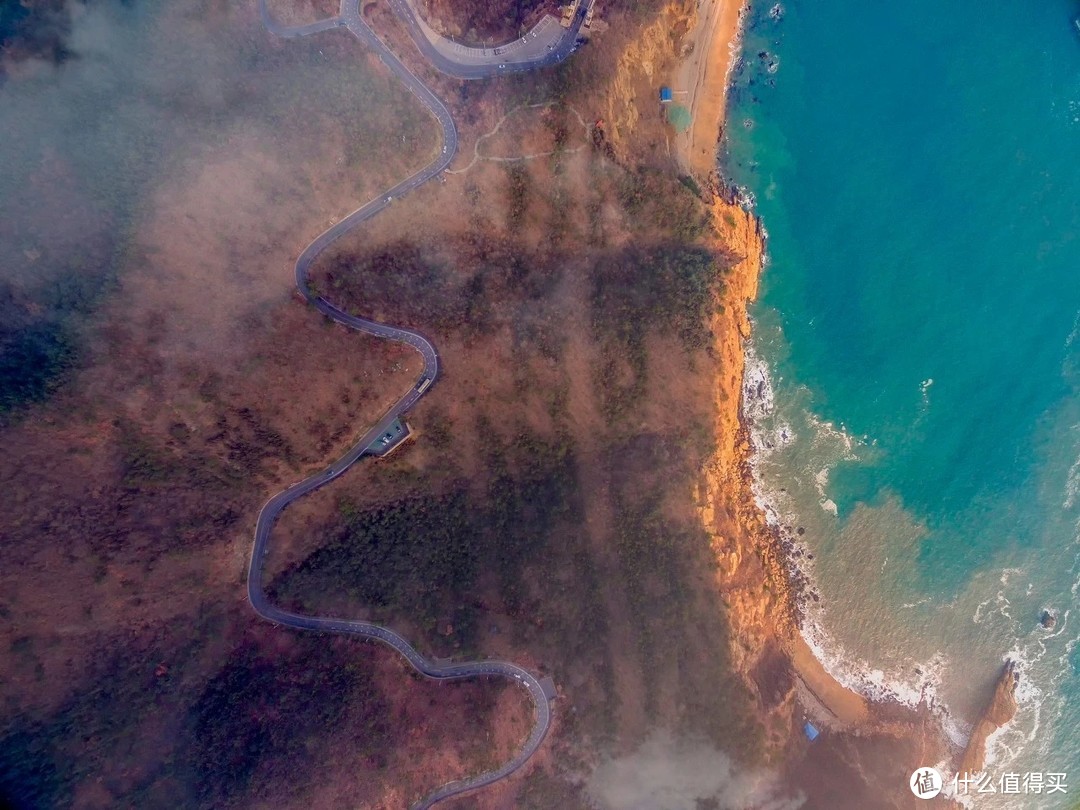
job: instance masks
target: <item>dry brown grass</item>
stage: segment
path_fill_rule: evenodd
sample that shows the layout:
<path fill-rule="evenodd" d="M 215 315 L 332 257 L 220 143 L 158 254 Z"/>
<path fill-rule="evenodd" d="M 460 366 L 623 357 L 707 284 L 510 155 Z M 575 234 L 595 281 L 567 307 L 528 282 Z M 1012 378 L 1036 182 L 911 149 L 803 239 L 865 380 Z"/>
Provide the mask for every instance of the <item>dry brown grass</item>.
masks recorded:
<path fill-rule="evenodd" d="M 466 42 L 500 44 L 520 35 L 522 31 L 532 25 L 546 12 L 555 13 L 559 4 L 552 0 L 526 0 L 510 3 L 481 0 L 421 0 L 418 4 L 424 17 L 432 27 L 444 34 Z"/>
<path fill-rule="evenodd" d="M 399 348 L 328 325 L 292 295 L 291 260 L 319 229 L 428 158 L 433 142 L 411 126 L 406 159 L 376 147 L 393 124 L 363 131 L 364 153 L 350 156 L 355 120 L 318 114 L 318 104 L 299 94 L 280 120 L 302 120 L 292 130 L 250 120 L 171 162 L 146 195 L 115 291 L 94 318 L 84 367 L 62 394 L 4 433 L 0 481 L 11 495 L 0 507 L 0 592 L 6 621 L 0 629 L 0 687 L 8 725 L 54 740 L 81 806 L 93 807 L 189 789 L 181 728 L 226 662 L 251 654 L 304 671 L 320 647 L 253 619 L 242 596 L 250 534 L 259 505 L 274 491 L 334 458 L 416 378 L 418 358 Z M 497 655 L 554 674 L 561 691 L 556 733 L 538 766 L 555 785 L 603 752 L 624 750 L 655 726 L 692 727 L 721 738 L 742 710 L 741 692 L 717 683 L 725 665 L 725 623 L 707 572 L 709 549 L 694 528 L 693 478 L 704 453 L 686 427 L 711 425 L 713 360 L 701 349 L 688 350 L 658 323 L 648 325 L 642 390 L 624 418 L 606 419 L 597 368 L 619 350 L 595 323 L 591 302 L 596 262 L 624 248 L 676 243 L 671 224 L 628 208 L 622 189 L 634 176 L 592 148 L 508 167 L 488 162 L 423 188 L 337 247 L 339 255 L 360 258 L 406 243 L 444 279 L 451 294 L 402 306 L 359 277 L 348 301 L 365 314 L 420 326 L 439 347 L 444 374 L 409 419 L 419 438 L 386 461 L 368 462 L 287 510 L 275 534 L 271 578 L 301 562 L 342 526 L 337 503 L 344 497 L 363 508 L 447 490 L 463 479 L 481 502 L 499 451 L 519 481 L 530 459 L 510 450 L 522 437 L 565 446 L 571 454 L 580 507 L 539 530 L 520 572 L 518 602 L 509 601 L 493 566 L 465 599 L 480 628 L 471 641 L 395 616 L 392 622 L 429 649 Z M 333 642 L 344 660 L 367 660 L 366 680 L 400 737 L 358 761 L 337 755 L 358 745 L 368 718 L 360 705 L 305 743 L 323 765 L 288 775 L 265 764 L 256 791 L 236 799 L 239 806 L 398 805 L 434 784 L 505 758 L 526 733 L 531 712 L 519 692 L 476 682 L 448 688 L 414 681 L 396 656 L 369 645 Z M 654 499 L 658 533 L 680 538 L 654 571 L 632 571 L 625 547 L 629 506 Z M 516 104 L 521 88 L 473 88 L 462 102 L 464 131 L 475 137 Z M 519 123 L 507 135 L 530 148 L 551 142 L 542 117 Z M 307 58 L 364 59 L 346 40 L 331 37 L 306 51 Z M 366 614 L 342 589 L 323 593 L 324 605 L 347 616 Z M 127 697 L 150 695 L 152 705 L 132 699 L 131 720 L 116 736 L 109 717 Z M 479 806 L 513 806 L 519 782 L 475 799 Z M 462 297 L 479 278 L 474 312 L 460 308 Z M 642 614 L 642 596 L 677 608 Z M 250 23 L 249 14 L 217 10 L 229 24 Z M 640 370 L 622 360 L 617 373 L 630 382 Z M 658 181 L 657 194 L 683 194 L 676 185 Z M 261 43 L 278 54 L 297 43 Z M 649 652 L 668 635 L 663 656 Z"/>

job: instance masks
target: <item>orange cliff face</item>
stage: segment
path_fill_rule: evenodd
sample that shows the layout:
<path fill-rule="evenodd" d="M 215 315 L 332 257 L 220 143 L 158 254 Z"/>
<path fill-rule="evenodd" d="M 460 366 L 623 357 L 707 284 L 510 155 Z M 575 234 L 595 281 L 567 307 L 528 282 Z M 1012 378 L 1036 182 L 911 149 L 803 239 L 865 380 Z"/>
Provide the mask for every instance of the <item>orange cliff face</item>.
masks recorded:
<path fill-rule="evenodd" d="M 749 434 L 741 419 L 745 342 L 750 336 L 749 304 L 756 298 L 764 253 L 764 234 L 757 218 L 720 193 L 715 175 L 709 181 L 713 228 L 710 246 L 732 264 L 720 290 L 711 325 L 718 370 L 715 382 L 716 452 L 703 475 L 697 496 L 702 522 L 709 533 L 717 563 L 717 582 L 731 627 L 732 661 L 758 699 L 772 743 L 783 746 L 792 717 L 795 677 L 786 651 L 797 632 L 794 607 L 785 565 L 752 497 Z"/>
<path fill-rule="evenodd" d="M 713 248 L 733 259 L 734 263 L 721 291 L 719 304 L 712 326 L 722 371 L 717 383 L 719 421 L 717 464 L 724 475 L 742 473 L 749 447 L 740 423 L 742 385 L 744 366 L 744 343 L 750 336 L 748 305 L 756 298 L 764 253 L 764 239 L 759 220 L 749 212 L 714 191 L 711 206 L 714 229 Z"/>
<path fill-rule="evenodd" d="M 998 678 L 993 695 L 974 727 L 966 749 L 960 759 L 956 770 L 961 773 L 972 774 L 982 771 L 985 764 L 987 740 L 992 733 L 1012 720 L 1017 710 L 1016 693 L 1020 677 L 1014 661 L 1009 660 L 1005 664 Z"/>
<path fill-rule="evenodd" d="M 795 697 L 824 706 L 823 713 L 843 725 L 866 719 L 866 702 L 839 686 L 816 661 L 798 633 L 796 602 L 780 544 L 768 527 L 753 498 L 749 432 L 742 422 L 742 392 L 745 342 L 752 331 L 747 308 L 756 297 L 764 253 L 764 235 L 759 221 L 725 192 L 715 170 L 715 146 L 723 125 L 727 67 L 738 44 L 740 2 L 716 0 L 700 4 L 674 0 L 661 8 L 656 18 L 633 34 L 615 56 L 612 77 L 600 99 L 598 116 L 605 121 L 604 132 L 616 160 L 627 163 L 671 161 L 671 168 L 692 172 L 712 217 L 707 246 L 723 257 L 726 270 L 711 322 L 715 355 L 715 453 L 701 475 L 694 497 L 717 562 L 716 582 L 730 628 L 731 661 L 759 702 L 771 746 L 778 750 L 788 742 L 795 712 Z M 673 79 L 696 90 L 688 99 L 697 125 L 696 136 L 671 139 L 671 132 L 644 112 L 655 107 L 656 87 Z"/>

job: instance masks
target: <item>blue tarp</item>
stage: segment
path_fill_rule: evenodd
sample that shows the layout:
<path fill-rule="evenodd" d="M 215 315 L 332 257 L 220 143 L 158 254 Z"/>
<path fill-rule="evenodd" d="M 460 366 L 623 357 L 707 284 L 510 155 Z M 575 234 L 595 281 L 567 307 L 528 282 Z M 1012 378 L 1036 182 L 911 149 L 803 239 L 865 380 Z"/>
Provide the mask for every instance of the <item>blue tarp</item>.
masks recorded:
<path fill-rule="evenodd" d="M 661 87 L 660 92 L 660 98 L 661 102 L 668 102 L 672 101 L 673 97 L 672 90 L 668 87 Z"/>
<path fill-rule="evenodd" d="M 819 735 L 818 729 L 808 721 L 804 724 L 804 732 L 806 736 L 812 743 Z"/>

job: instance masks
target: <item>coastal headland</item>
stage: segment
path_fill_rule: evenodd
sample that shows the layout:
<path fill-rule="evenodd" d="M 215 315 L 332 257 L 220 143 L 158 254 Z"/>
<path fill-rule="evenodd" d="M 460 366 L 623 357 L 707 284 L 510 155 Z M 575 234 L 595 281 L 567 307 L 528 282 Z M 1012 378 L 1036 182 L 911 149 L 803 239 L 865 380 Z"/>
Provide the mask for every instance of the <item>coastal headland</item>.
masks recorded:
<path fill-rule="evenodd" d="M 481 809 L 666 807 L 677 789 L 685 807 L 736 806 L 872 807 L 904 804 L 910 766 L 941 763 L 946 755 L 934 714 L 866 700 L 832 680 L 798 634 L 800 585 L 790 579 L 783 539 L 770 531 L 751 497 L 750 434 L 742 419 L 744 348 L 763 255 L 763 230 L 713 172 L 728 68 L 738 40 L 739 3 L 665 0 L 598 6 L 589 41 L 555 67 L 505 75 L 464 81 L 434 69 L 391 2 L 348 3 L 348 21 L 335 0 L 266 0 L 273 20 L 318 33 L 287 39 L 266 31 L 257 3 L 204 3 L 205 15 L 171 2 L 69 4 L 54 0 L 22 18 L 25 46 L 5 49 L 0 113 L 11 130 L 0 207 L 10 237 L 0 285 L 0 362 L 17 357 L 0 389 L 0 476 L 9 492 L 0 510 L 0 703 L 0 806 L 407 807 L 448 783 L 514 768 L 514 774 L 448 805 Z M 319 474 L 328 478 L 278 514 L 261 572 L 273 622 L 259 617 L 243 597 L 260 505 Z M 338 460 L 405 395 L 410 441 L 342 471 Z M 320 253 L 296 291 L 297 259 L 368 199 L 379 213 Z M 657 97 L 664 84 L 693 99 L 694 128 L 681 146 Z M 540 713 L 520 684 L 528 673 L 556 692 L 543 745 L 529 746 Z M 514 661 L 524 672 L 479 664 L 465 680 L 418 677 L 409 648 L 442 673 L 466 662 Z M 342 629 L 303 617 L 338 616 L 363 639 L 287 628 Z M 418 187 L 400 185 L 431 164 L 448 169 Z M 808 719 L 822 732 L 813 744 L 802 733 Z M 40 21 L 47 5 L 72 17 Z M 383 45 L 356 38 L 370 28 Z"/>
<path fill-rule="evenodd" d="M 966 747 L 960 748 L 948 739 L 933 708 L 925 703 L 913 708 L 893 700 L 873 701 L 835 680 L 800 633 L 801 605 L 807 583 L 787 560 L 788 544 L 766 520 L 753 498 L 750 431 L 743 412 L 744 347 L 752 329 L 747 307 L 756 299 L 766 248 L 762 223 L 736 199 L 736 190 L 726 186 L 717 171 L 717 146 L 723 135 L 730 72 L 739 56 L 740 40 L 748 4 L 742 0 L 707 0 L 700 5 L 681 47 L 681 60 L 671 83 L 685 91 L 693 125 L 675 139 L 678 161 L 703 190 L 713 220 L 713 248 L 732 258 L 734 267 L 721 292 L 711 327 L 722 372 L 716 381 L 716 451 L 699 494 L 701 517 L 712 537 L 718 565 L 717 580 L 732 627 L 733 660 L 754 693 L 775 754 L 784 762 L 783 769 L 809 796 L 809 806 L 855 807 L 904 806 L 912 800 L 905 780 L 916 766 L 933 763 L 947 770 L 977 772 L 984 766 L 987 737 L 1013 717 L 1018 676 L 1011 662 L 1004 667 L 984 712 L 977 720 Z M 812 744 L 803 737 L 807 721 L 825 734 Z"/>

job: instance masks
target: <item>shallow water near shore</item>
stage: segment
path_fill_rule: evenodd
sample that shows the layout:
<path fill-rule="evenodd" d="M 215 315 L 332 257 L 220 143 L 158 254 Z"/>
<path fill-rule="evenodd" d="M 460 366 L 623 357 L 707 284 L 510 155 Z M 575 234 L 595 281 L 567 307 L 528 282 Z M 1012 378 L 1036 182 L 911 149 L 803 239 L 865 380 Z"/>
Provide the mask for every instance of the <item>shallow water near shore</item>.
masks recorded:
<path fill-rule="evenodd" d="M 808 633 L 836 676 L 870 693 L 936 702 L 954 739 L 962 743 L 1006 657 L 1022 662 L 1021 707 L 1015 722 L 991 741 L 989 772 L 1067 772 L 1076 784 L 1066 795 L 1040 796 L 1039 807 L 1065 806 L 1080 793 L 1080 388 L 1080 38 L 1071 21 L 1078 7 L 1067 0 L 1030 5 L 916 2 L 869 9 L 850 0 L 823 0 L 815 4 L 785 3 L 779 21 L 768 15 L 773 3 L 755 3 L 744 39 L 744 61 L 735 74 L 723 171 L 752 192 L 770 238 L 748 365 L 745 406 L 757 425 L 759 499 L 798 544 L 820 600 L 809 602 Z M 978 807 L 1015 806 L 1018 797 L 979 798 Z M 1054 629 L 1039 626 L 1043 608 L 1058 613 Z"/>

